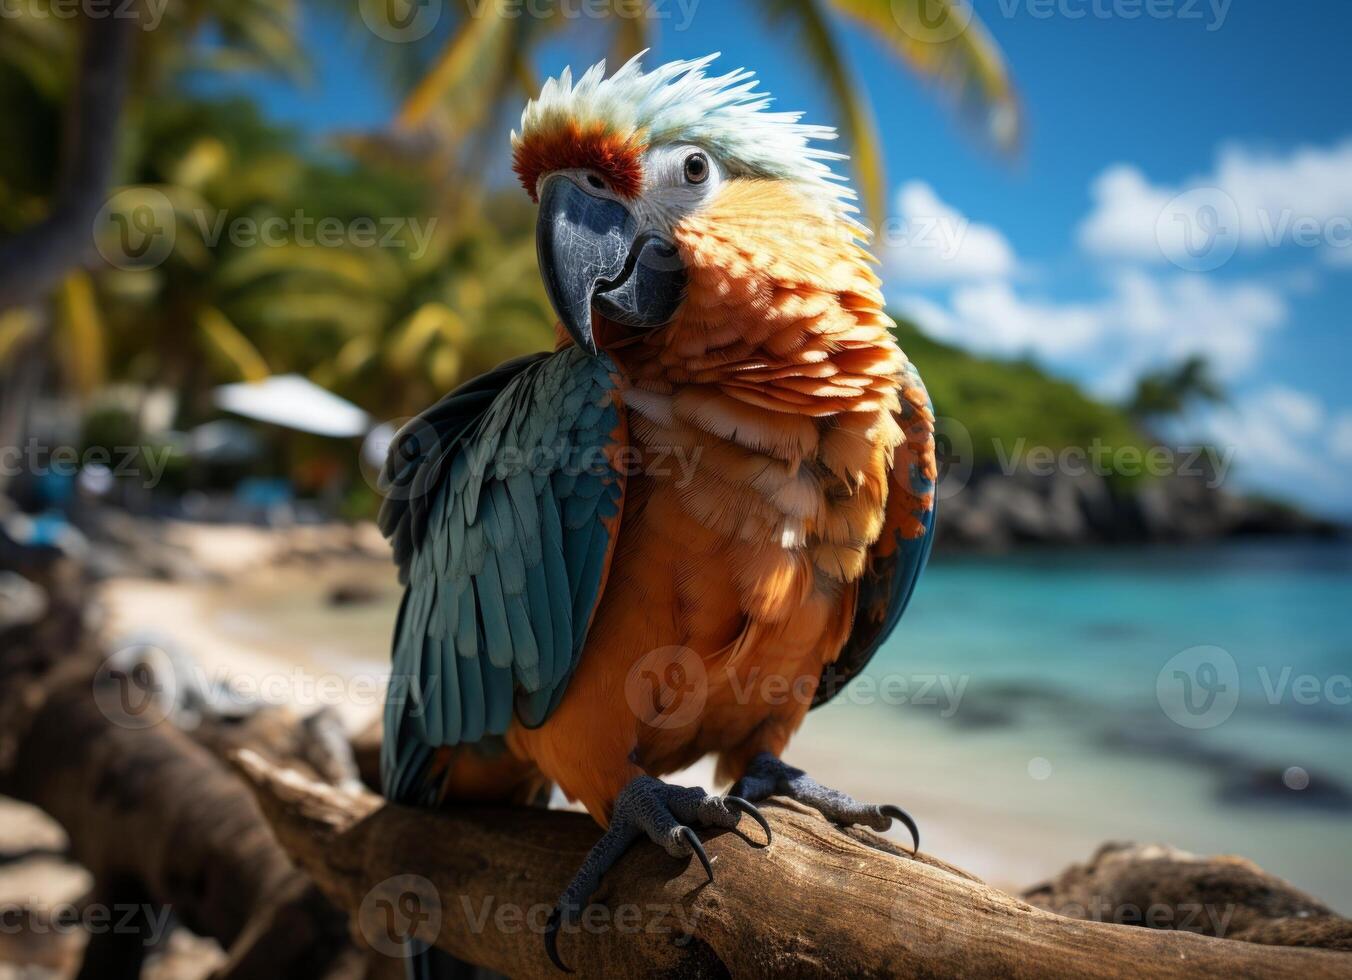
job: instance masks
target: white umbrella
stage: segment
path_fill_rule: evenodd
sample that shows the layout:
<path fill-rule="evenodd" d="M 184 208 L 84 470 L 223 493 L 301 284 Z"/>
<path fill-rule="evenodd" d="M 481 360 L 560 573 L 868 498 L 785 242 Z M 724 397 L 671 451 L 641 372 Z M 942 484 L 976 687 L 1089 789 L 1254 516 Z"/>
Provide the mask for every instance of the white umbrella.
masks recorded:
<path fill-rule="evenodd" d="M 214 390 L 214 403 L 224 410 L 249 418 L 315 434 L 339 438 L 360 436 L 366 432 L 370 424 L 368 415 L 361 409 L 300 375 L 291 374 L 270 377 L 262 381 L 224 385 Z"/>

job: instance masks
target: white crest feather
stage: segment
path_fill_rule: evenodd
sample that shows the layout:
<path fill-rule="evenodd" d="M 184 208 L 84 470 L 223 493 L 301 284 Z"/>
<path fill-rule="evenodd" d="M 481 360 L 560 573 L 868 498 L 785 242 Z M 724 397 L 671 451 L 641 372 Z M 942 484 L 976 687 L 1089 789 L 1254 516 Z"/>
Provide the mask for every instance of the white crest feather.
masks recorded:
<path fill-rule="evenodd" d="M 755 73 L 740 68 L 720 76 L 706 77 L 705 70 L 719 55 L 715 53 L 695 60 L 671 62 L 645 73 L 640 64 L 643 51 L 607 78 L 604 60 L 587 69 L 574 85 L 570 68 L 545 82 L 539 96 L 528 103 L 521 117 L 521 135 L 511 134 L 514 145 L 524 136 L 572 121 L 584 126 L 602 123 L 610 133 L 644 132 L 649 145 L 680 142 L 700 145 L 715 155 L 730 174 L 793 181 L 803 193 L 846 220 L 857 211 L 854 193 L 830 164 L 848 157 L 814 144 L 836 139 L 834 127 L 800 123 L 801 113 L 768 111 L 772 97 L 756 90 Z"/>

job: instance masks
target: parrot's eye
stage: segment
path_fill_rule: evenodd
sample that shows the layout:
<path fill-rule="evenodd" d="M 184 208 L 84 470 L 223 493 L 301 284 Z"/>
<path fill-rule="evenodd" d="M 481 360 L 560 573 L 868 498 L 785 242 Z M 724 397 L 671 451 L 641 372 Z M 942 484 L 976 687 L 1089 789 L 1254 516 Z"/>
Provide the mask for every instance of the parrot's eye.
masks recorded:
<path fill-rule="evenodd" d="M 710 170 L 708 158 L 701 151 L 688 155 L 684 162 L 684 175 L 687 182 L 691 184 L 701 184 L 707 180 Z"/>

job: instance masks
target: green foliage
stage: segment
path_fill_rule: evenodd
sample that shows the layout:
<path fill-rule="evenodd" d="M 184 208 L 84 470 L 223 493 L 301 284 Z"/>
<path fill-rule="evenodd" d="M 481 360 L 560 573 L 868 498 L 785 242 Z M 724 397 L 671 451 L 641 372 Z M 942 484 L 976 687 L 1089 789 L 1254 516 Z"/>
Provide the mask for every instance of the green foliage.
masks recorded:
<path fill-rule="evenodd" d="M 1200 402 L 1216 404 L 1226 401 L 1224 389 L 1212 374 L 1209 363 L 1202 356 L 1192 356 L 1175 366 L 1144 374 L 1138 381 L 1127 408 L 1132 417 L 1141 420 L 1157 420 L 1182 415 L 1192 404 Z"/>
<path fill-rule="evenodd" d="M 1073 384 L 1053 378 L 1029 362 L 1009 362 L 977 356 L 924 335 L 914 324 L 899 319 L 896 333 L 900 345 L 922 375 L 938 416 L 959 421 L 971 434 L 975 466 L 992 465 L 1016 452 L 1020 439 L 1024 447 L 1045 446 L 1055 451 L 1070 447 L 1090 448 L 1096 441 L 1107 446 L 1146 448 L 1150 445 L 1123 410 L 1088 397 Z"/>

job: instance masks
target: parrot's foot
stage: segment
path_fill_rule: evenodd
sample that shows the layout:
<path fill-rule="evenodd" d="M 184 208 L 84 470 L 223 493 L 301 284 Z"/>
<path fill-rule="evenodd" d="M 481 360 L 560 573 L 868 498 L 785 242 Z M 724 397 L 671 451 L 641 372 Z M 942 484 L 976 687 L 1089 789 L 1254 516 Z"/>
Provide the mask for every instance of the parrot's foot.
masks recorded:
<path fill-rule="evenodd" d="M 741 798 L 758 802 L 772 795 L 785 796 L 817 810 L 830 820 L 842 825 L 860 824 L 877 831 L 887 831 L 895 818 L 910 830 L 914 845 L 913 850 L 918 853 L 919 837 L 917 826 L 909 814 L 897 806 L 862 803 L 843 793 L 820 784 L 800 770 L 788 765 L 769 752 L 756 755 L 750 762 L 744 775 L 732 788 L 731 792 Z"/>
<path fill-rule="evenodd" d="M 549 918 L 545 934 L 546 950 L 551 960 L 560 970 L 571 972 L 558 955 L 557 942 L 560 927 L 574 925 L 580 920 L 582 909 L 598 888 L 602 877 L 618 860 L 631 843 L 645 835 L 675 858 L 697 856 L 711 882 L 714 876 L 712 864 L 698 837 L 689 825 L 734 829 L 743 813 L 750 815 L 764 830 L 768 844 L 771 832 L 767 821 L 752 804 L 735 796 L 722 797 L 709 795 L 703 789 L 674 786 L 645 775 L 630 780 L 616 799 L 608 828 L 586 857 Z"/>

